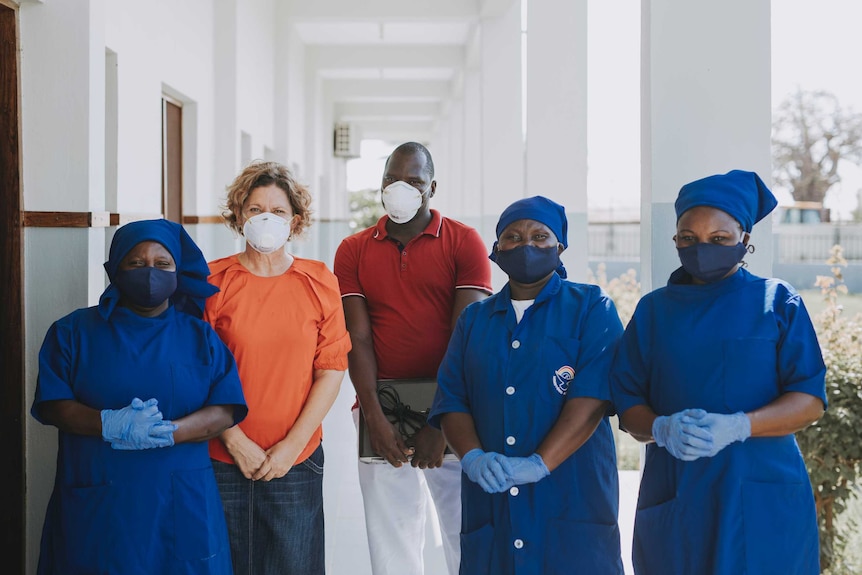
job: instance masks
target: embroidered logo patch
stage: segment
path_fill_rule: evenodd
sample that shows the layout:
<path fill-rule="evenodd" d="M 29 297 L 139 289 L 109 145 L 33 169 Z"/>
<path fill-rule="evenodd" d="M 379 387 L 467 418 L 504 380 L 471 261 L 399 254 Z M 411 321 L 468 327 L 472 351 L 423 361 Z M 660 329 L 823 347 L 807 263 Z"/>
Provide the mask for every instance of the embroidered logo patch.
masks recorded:
<path fill-rule="evenodd" d="M 554 387 L 559 394 L 564 395 L 566 394 L 570 384 L 574 378 L 575 372 L 573 368 L 569 366 L 563 366 L 556 370 L 553 377 L 553 383 Z"/>

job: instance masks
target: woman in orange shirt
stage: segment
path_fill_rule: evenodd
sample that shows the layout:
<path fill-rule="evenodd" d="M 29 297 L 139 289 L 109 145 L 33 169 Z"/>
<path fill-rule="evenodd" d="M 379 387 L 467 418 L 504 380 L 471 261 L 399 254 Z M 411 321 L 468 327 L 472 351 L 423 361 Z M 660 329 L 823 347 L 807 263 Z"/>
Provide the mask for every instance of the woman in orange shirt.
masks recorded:
<path fill-rule="evenodd" d="M 210 262 L 210 282 L 221 290 L 208 300 L 204 316 L 235 356 L 249 410 L 247 418 L 210 442 L 210 451 L 227 518 L 235 575 L 266 573 L 314 575 L 324 573 L 324 526 L 322 496 L 323 457 L 321 422 L 336 398 L 347 364 L 347 354 L 351 346 L 344 319 L 336 277 L 321 262 L 294 257 L 284 249 L 288 239 L 300 235 L 310 225 L 310 194 L 283 165 L 273 162 L 255 162 L 244 169 L 229 187 L 224 216 L 229 227 L 246 238 L 245 252 Z"/>

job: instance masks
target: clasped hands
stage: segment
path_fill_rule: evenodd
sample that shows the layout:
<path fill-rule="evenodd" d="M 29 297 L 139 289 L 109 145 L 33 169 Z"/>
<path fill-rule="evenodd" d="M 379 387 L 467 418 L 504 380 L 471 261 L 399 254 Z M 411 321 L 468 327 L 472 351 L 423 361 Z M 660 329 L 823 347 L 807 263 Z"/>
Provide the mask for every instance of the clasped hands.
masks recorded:
<path fill-rule="evenodd" d="M 145 402 L 138 398 L 134 398 L 129 406 L 116 410 L 101 410 L 102 434 L 103 439 L 111 444 L 112 449 L 123 450 L 138 450 L 173 446 L 174 442 L 173 433 L 178 426 L 165 419 L 157 406 L 157 399 L 151 398 Z"/>
<path fill-rule="evenodd" d="M 702 409 L 687 409 L 668 416 L 658 416 L 652 424 L 652 435 L 657 445 L 666 449 L 672 456 L 684 461 L 692 461 L 702 457 L 712 457 L 731 443 L 738 441 L 745 441 L 751 434 L 751 427 L 749 417 L 743 412 L 728 414 L 709 413 Z"/>
<path fill-rule="evenodd" d="M 498 493 L 507 490 L 513 486 L 537 482 L 550 474 L 550 472 L 539 454 L 535 453 L 528 457 L 510 457 L 494 452 L 485 452 L 481 449 L 475 448 L 464 455 L 461 460 L 461 466 L 468 478 L 479 485 L 486 493 Z"/>

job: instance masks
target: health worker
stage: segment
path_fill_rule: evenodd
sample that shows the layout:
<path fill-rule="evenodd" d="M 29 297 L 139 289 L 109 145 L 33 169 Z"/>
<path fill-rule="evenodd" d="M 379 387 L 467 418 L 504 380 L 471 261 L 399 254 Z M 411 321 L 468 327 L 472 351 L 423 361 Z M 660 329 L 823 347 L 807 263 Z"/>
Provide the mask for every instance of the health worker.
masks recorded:
<path fill-rule="evenodd" d="M 824 382 L 825 367 L 812 323 L 798 292 L 783 280 L 758 277 L 743 269 L 742 259 L 751 250 L 751 228 L 775 208 L 777 200 L 754 172 L 735 170 L 695 181 L 682 187 L 675 203 L 677 223 L 674 239 L 682 266 L 672 273 L 666 286 L 642 297 L 623 336 L 611 374 L 613 401 L 626 431 L 647 445 L 634 527 L 633 564 L 636 575 L 779 573 L 783 575 L 819 575 L 818 531 L 812 489 L 794 434 L 819 418 L 826 405 Z"/>
<path fill-rule="evenodd" d="M 77 310 L 53 323 L 40 350 L 36 395 L 30 412 L 40 422 L 58 427 L 58 456 L 54 489 L 45 515 L 37 575 L 65 575 L 73 573 L 232 575 L 228 531 L 206 441 L 244 418 L 247 412 L 234 358 L 209 325 L 200 320 L 205 300 L 218 290 L 206 281 L 208 269 L 202 253 L 181 226 L 164 219 L 127 223 L 115 232 L 105 267 L 110 283 L 96 306 Z"/>
<path fill-rule="evenodd" d="M 540 195 L 516 201 L 501 214 L 490 258 L 508 275 L 508 284 L 490 298 L 470 305 L 461 314 L 438 373 L 438 391 L 430 415 L 430 424 L 440 426 L 453 451 L 461 457 L 462 483 L 461 573 L 465 575 L 622 575 L 618 521 L 618 478 L 614 441 L 609 420 L 610 394 L 608 374 L 615 348 L 623 329 L 613 302 L 598 286 L 569 282 L 559 256 L 567 246 L 567 222 L 564 207 Z"/>

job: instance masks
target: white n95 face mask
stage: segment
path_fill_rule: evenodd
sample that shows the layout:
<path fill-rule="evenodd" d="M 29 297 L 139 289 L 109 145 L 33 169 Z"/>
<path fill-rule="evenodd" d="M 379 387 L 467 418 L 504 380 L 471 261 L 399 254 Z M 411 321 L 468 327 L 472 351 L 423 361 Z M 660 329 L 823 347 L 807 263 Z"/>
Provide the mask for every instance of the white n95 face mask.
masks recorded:
<path fill-rule="evenodd" d="M 264 254 L 271 253 L 283 247 L 291 233 L 290 223 L 283 218 L 268 212 L 264 212 L 248 219 L 243 226 L 243 233 L 248 243 L 258 252 Z"/>
<path fill-rule="evenodd" d="M 390 219 L 399 225 L 408 222 L 415 216 L 422 204 L 422 192 L 413 186 L 402 181 L 397 181 L 385 187 L 382 191 L 382 200 L 384 208 Z"/>

